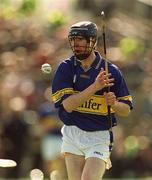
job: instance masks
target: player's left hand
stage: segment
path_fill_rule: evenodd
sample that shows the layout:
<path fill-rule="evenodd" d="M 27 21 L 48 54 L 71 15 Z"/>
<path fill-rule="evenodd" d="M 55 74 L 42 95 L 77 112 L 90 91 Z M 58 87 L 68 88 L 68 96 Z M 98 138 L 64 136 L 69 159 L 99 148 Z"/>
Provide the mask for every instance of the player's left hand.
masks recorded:
<path fill-rule="evenodd" d="M 104 95 L 106 102 L 107 105 L 112 106 L 117 102 L 117 99 L 114 93 L 112 92 L 107 92 L 109 93 L 105 92 L 104 91 Z"/>

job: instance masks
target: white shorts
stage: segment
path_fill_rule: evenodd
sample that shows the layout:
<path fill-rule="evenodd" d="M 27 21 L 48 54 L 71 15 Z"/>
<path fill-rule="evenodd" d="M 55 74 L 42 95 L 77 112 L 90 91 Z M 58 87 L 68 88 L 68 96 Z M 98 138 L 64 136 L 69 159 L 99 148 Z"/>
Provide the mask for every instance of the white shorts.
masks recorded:
<path fill-rule="evenodd" d="M 104 160 L 106 163 L 106 168 L 108 169 L 111 167 L 110 154 L 112 147 L 112 141 L 111 136 L 108 130 L 102 131 L 96 131 L 92 132 L 84 131 L 75 126 L 68 126 L 64 125 L 61 130 L 63 137 L 62 136 L 63 142 L 61 148 L 61 153 L 65 153 L 68 152 L 73 154 L 80 155 L 84 156 L 85 158 L 86 159 L 90 157 L 95 157 Z"/>

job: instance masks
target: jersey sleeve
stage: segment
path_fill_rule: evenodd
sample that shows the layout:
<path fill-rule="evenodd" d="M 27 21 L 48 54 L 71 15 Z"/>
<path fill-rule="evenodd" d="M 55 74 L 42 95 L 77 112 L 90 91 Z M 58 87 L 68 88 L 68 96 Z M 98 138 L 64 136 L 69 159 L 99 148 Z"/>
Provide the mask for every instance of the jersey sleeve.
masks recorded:
<path fill-rule="evenodd" d="M 60 107 L 60 104 L 61 106 L 63 100 L 72 94 L 73 94 L 74 90 L 73 92 L 73 80 L 72 71 L 69 64 L 65 62 L 62 62 L 59 66 L 55 74 L 52 84 L 52 99 L 54 103 L 56 108 Z"/>
<path fill-rule="evenodd" d="M 115 81 L 114 82 L 114 87 L 111 89 L 114 89 L 115 94 L 118 100 L 119 101 L 129 105 L 131 110 L 133 108 L 132 103 L 132 97 L 129 92 L 128 88 L 122 73 L 117 67 L 115 70 L 114 77 Z"/>

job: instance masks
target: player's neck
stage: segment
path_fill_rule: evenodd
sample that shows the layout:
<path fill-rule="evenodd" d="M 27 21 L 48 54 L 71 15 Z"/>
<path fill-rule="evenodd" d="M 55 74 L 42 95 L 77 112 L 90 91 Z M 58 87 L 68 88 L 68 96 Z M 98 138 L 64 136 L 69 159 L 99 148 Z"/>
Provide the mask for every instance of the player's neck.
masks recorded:
<path fill-rule="evenodd" d="M 92 52 L 88 58 L 82 61 L 81 60 L 81 65 L 83 68 L 88 69 L 91 65 L 95 59 L 96 57 L 94 52 Z"/>

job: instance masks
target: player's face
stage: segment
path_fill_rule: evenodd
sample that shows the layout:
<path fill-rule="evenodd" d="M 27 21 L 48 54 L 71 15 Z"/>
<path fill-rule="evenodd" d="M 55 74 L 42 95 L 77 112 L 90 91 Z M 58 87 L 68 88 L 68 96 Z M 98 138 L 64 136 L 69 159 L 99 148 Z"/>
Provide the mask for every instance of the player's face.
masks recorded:
<path fill-rule="evenodd" d="M 77 37 L 73 37 L 71 42 L 74 49 L 74 53 L 77 54 L 85 53 L 87 46 L 87 41 L 84 37 L 78 36 Z"/>
<path fill-rule="evenodd" d="M 70 40 L 70 44 L 74 53 L 79 60 L 80 58 L 80 60 L 84 57 L 88 55 L 88 52 L 90 55 L 90 45 L 88 41 L 87 43 L 87 39 L 81 36 L 74 36 L 76 37 L 71 37 Z"/>

